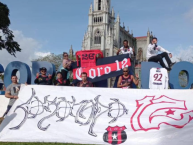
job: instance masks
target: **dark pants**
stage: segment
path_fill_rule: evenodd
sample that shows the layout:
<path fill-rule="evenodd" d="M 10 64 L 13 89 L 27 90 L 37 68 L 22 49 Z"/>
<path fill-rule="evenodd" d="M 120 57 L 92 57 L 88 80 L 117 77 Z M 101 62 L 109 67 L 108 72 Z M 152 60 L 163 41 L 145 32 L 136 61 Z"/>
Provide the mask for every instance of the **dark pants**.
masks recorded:
<path fill-rule="evenodd" d="M 4 117 L 7 115 L 10 110 L 12 106 L 8 105 L 7 108 L 7 109 L 3 116 Z"/>
<path fill-rule="evenodd" d="M 160 54 L 159 54 L 156 56 L 150 57 L 148 61 L 151 62 L 159 62 L 162 67 L 167 69 L 167 68 L 163 61 L 163 58 L 165 58 L 167 62 L 169 68 L 171 64 L 172 63 L 168 55 L 169 54 L 165 52 Z"/>

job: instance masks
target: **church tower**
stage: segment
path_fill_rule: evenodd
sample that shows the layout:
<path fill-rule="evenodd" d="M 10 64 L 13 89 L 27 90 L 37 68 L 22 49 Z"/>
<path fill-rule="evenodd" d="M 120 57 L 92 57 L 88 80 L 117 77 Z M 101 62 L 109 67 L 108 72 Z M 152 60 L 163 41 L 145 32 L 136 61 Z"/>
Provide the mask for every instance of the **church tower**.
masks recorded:
<path fill-rule="evenodd" d="M 83 40 L 82 47 L 83 50 L 100 49 L 104 54 L 104 56 L 112 56 L 113 44 L 113 38 L 114 20 L 115 20 L 114 16 L 115 14 L 113 8 L 111 12 L 111 0 L 94 0 L 94 5 L 91 4 L 90 6 L 89 13 L 89 19 L 88 28 L 87 32 L 86 32 Z"/>
<path fill-rule="evenodd" d="M 71 44 L 71 47 L 69 51 L 69 56 L 72 60 L 74 53 L 72 46 Z"/>

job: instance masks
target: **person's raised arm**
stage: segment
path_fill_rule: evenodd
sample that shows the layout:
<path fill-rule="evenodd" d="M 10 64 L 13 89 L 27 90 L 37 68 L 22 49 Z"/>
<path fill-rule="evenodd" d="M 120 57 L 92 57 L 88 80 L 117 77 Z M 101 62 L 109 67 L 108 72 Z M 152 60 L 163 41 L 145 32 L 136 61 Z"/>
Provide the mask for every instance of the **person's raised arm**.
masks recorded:
<path fill-rule="evenodd" d="M 39 84 L 39 76 L 40 76 L 38 72 L 36 75 L 36 79 L 34 81 L 35 84 Z"/>
<path fill-rule="evenodd" d="M 133 82 L 137 87 L 139 83 L 139 79 L 136 75 L 137 79 L 137 81 L 133 75 L 131 77 L 133 81 Z"/>
<path fill-rule="evenodd" d="M 117 54 L 118 56 L 119 54 L 121 50 L 122 49 L 118 49 Z"/>

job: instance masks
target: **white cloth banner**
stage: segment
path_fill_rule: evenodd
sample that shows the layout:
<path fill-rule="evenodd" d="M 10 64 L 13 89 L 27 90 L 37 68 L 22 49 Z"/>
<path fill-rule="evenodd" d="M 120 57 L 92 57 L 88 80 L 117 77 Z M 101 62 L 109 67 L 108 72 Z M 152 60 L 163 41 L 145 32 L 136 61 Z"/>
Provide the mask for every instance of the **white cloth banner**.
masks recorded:
<path fill-rule="evenodd" d="M 193 90 L 159 90 L 121 89 L 99 88 L 86 88 L 66 87 L 44 86 L 23 86 L 20 91 L 19 98 L 14 105 L 8 115 L 0 126 L 0 142 L 54 142 L 69 143 L 92 144 L 113 144 L 136 145 L 193 145 Z"/>

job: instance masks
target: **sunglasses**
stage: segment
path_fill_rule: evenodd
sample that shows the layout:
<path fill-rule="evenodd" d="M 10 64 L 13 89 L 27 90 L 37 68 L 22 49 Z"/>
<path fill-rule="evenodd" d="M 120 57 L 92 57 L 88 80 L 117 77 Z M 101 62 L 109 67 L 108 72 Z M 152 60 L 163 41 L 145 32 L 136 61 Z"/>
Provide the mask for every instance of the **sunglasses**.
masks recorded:
<path fill-rule="evenodd" d="M 64 55 L 64 57 L 68 57 L 68 55 Z"/>
<path fill-rule="evenodd" d="M 125 72 L 129 72 L 127 71 L 122 71 Z"/>
<path fill-rule="evenodd" d="M 47 72 L 45 70 L 41 70 L 41 72 Z"/>

